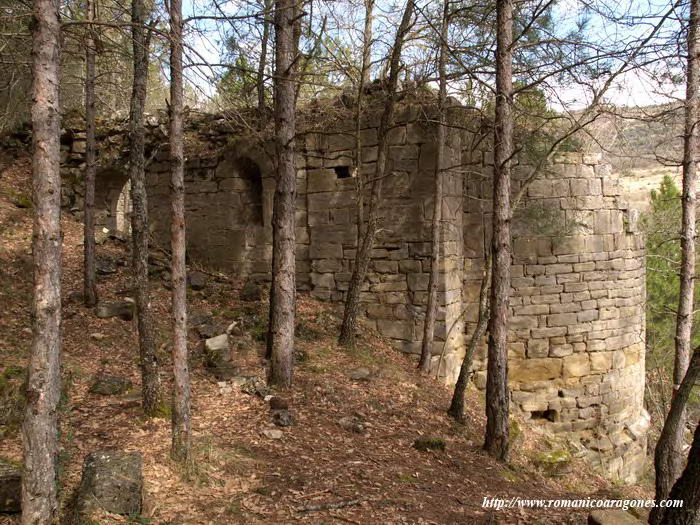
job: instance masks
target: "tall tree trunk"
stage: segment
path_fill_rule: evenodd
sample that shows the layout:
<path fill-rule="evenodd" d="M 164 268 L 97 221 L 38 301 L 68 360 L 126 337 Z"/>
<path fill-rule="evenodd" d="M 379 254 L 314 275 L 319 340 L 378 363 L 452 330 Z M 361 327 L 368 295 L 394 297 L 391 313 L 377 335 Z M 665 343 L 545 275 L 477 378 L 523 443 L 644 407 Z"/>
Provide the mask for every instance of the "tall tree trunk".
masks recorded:
<path fill-rule="evenodd" d="M 686 468 L 674 485 L 669 495 L 669 499 L 683 501 L 683 506 L 679 508 L 670 507 L 665 510 L 663 518 L 661 520 L 661 525 L 697 525 L 700 521 L 700 424 L 698 424 L 695 430 L 693 442 L 688 456 Z"/>
<path fill-rule="evenodd" d="M 511 254 L 510 210 L 511 170 L 511 157 L 513 153 L 512 76 L 513 0 L 498 0 L 496 6 L 497 16 L 496 71 L 496 105 L 494 147 L 493 230 L 492 237 L 493 271 L 491 288 L 486 396 L 486 411 L 487 419 L 484 448 L 489 454 L 500 460 L 506 460 L 509 448 L 509 403 L 507 349 Z"/>
<path fill-rule="evenodd" d="M 369 84 L 371 80 L 371 53 L 373 34 L 373 13 L 375 0 L 364 0 L 365 14 L 363 34 L 362 63 L 360 75 L 360 90 L 363 91 L 363 87 Z"/>
<path fill-rule="evenodd" d="M 149 301 L 148 252 L 149 239 L 147 197 L 145 183 L 145 146 L 144 113 L 147 85 L 150 32 L 145 29 L 145 11 L 144 0 L 132 0 L 132 37 L 134 65 L 129 128 L 129 175 L 131 183 L 133 259 L 134 284 L 138 325 L 140 356 L 140 364 L 142 376 L 142 401 L 144 413 L 148 416 L 157 415 L 160 398 L 160 384 L 159 369 L 155 348 L 153 321 Z"/>
<path fill-rule="evenodd" d="M 354 120 L 355 120 L 355 176 L 357 200 L 357 222 L 358 226 L 357 237 L 357 243 L 359 247 L 364 234 L 364 200 L 365 184 L 364 175 L 361 170 L 363 161 L 361 133 L 364 96 L 366 87 L 370 81 L 370 68 L 372 37 L 373 16 L 374 0 L 365 0 L 365 14 L 363 36 L 362 58 L 360 74 L 358 80 Z"/>
<path fill-rule="evenodd" d="M 431 269 L 429 277 L 427 310 L 424 325 L 421 353 L 418 368 L 425 373 L 429 371 L 433 345 L 435 325 L 438 307 L 438 282 L 439 274 L 443 189 L 443 175 L 446 144 L 446 103 L 447 95 L 445 66 L 447 51 L 447 39 L 449 19 L 449 0 L 444 0 L 443 7 L 443 14 L 439 38 L 440 42 L 438 64 L 439 87 L 438 108 L 437 150 L 435 172 L 435 180 L 431 229 Z"/>
<path fill-rule="evenodd" d="M 478 345 L 486 330 L 489 317 L 489 297 L 491 282 L 491 276 L 492 260 L 490 255 L 486 260 L 486 264 L 480 289 L 478 318 L 476 327 L 470 339 L 460 368 L 460 372 L 454 390 L 450 406 L 448 410 L 448 414 L 458 421 L 465 422 L 465 409 L 466 393 L 469 380 L 475 352 Z"/>
<path fill-rule="evenodd" d="M 284 388 L 291 388 L 292 380 L 295 321 L 295 230 L 296 174 L 294 137 L 295 133 L 295 105 L 294 64 L 296 55 L 295 40 L 295 2 L 291 0 L 275 0 L 276 63 L 275 74 L 275 118 L 277 161 L 277 177 L 274 201 L 273 226 L 273 275 L 270 311 L 271 335 L 271 361 L 269 383 Z"/>
<path fill-rule="evenodd" d="M 61 309 L 60 154 L 59 59 L 60 49 L 59 0 L 35 0 L 33 16 L 33 101 L 31 113 L 33 134 L 33 148 L 32 167 L 34 214 L 32 251 L 34 259 L 34 288 L 32 305 L 33 335 L 26 391 L 26 403 L 22 428 L 24 472 L 22 478 L 22 524 L 29 525 L 54 523 L 57 509 L 56 478 L 56 462 L 58 450 L 57 410 L 60 389 Z"/>
<path fill-rule="evenodd" d="M 85 104 L 86 136 L 86 155 L 84 214 L 84 305 L 90 307 L 97 305 L 96 269 L 95 264 L 95 212 L 94 208 L 95 190 L 96 162 L 95 121 L 96 116 L 95 103 L 95 50 L 94 27 L 89 24 L 87 32 L 86 55 Z M 94 0 L 86 0 L 86 18 L 88 22 L 94 21 L 96 12 Z"/>
<path fill-rule="evenodd" d="M 174 384 L 172 418 L 172 446 L 171 455 L 176 460 L 185 461 L 189 458 L 191 442 L 190 403 L 190 386 L 188 364 L 187 331 L 186 260 L 186 239 L 184 173 L 183 112 L 183 71 L 182 0 L 170 0 L 171 49 L 170 66 L 170 135 L 169 139 L 171 172 L 171 248 L 173 353 Z"/>
<path fill-rule="evenodd" d="M 273 5 L 272 0 L 264 0 L 263 8 L 264 12 L 263 33 L 262 37 L 260 58 L 258 63 L 257 80 L 258 113 L 261 121 L 261 126 L 264 119 L 266 106 L 265 93 L 265 69 L 267 62 L 267 51 L 270 29 L 270 12 Z"/>
<path fill-rule="evenodd" d="M 406 36 L 410 28 L 414 9 L 414 0 L 408 0 L 396 36 L 390 59 L 390 70 L 387 91 L 387 99 L 382 113 L 378 130 L 378 153 L 372 189 L 367 215 L 367 223 L 363 237 L 357 251 L 350 283 L 346 298 L 343 319 L 338 343 L 346 347 L 353 347 L 355 343 L 355 338 L 360 292 L 370 261 L 371 252 L 377 232 L 379 219 L 378 214 L 378 208 L 381 200 L 383 179 L 386 174 L 388 147 L 387 134 L 392 123 L 397 95 L 397 87 L 400 64 L 401 53 Z"/>
<path fill-rule="evenodd" d="M 672 400 L 670 408 L 656 446 L 654 461 L 656 480 L 656 493 L 655 498 L 657 502 L 669 498 L 669 491 L 660 494 L 660 479 L 666 480 L 671 479 L 679 465 L 682 472 L 684 459 L 683 442 L 675 439 L 676 434 L 683 433 L 685 408 L 694 387 L 700 378 L 700 349 L 695 349 L 685 376 Z M 661 523 L 664 509 L 655 506 L 650 513 L 649 524 L 655 524 Z M 692 459 L 692 451 L 689 459 Z M 674 484 L 677 478 L 673 478 Z"/>
<path fill-rule="evenodd" d="M 697 125 L 700 114 L 699 106 L 700 60 L 698 56 L 700 49 L 698 25 L 700 13 L 700 0 L 690 0 L 690 17 L 688 27 L 688 48 L 684 135 L 682 210 L 680 287 L 676 323 L 675 346 L 675 359 L 673 375 L 673 392 L 675 396 L 688 367 L 691 351 L 694 303 L 695 259 L 696 255 L 695 240 L 696 235 L 697 151 L 699 145 Z M 655 455 L 655 463 L 657 464 L 655 497 L 657 501 L 666 498 L 676 480 L 680 475 L 683 468 L 683 456 L 677 453 L 684 448 L 685 409 L 678 416 L 678 423 L 669 425 L 667 439 L 658 442 Z M 651 513 L 655 520 L 660 518 L 659 513 Z"/>

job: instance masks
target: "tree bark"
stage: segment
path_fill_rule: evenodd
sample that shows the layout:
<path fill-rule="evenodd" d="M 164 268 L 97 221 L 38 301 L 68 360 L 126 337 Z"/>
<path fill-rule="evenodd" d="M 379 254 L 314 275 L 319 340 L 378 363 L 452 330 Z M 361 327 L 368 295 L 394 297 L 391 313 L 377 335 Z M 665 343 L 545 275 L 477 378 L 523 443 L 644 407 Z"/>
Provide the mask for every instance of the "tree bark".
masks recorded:
<path fill-rule="evenodd" d="M 148 57 L 150 34 L 145 28 L 145 11 L 144 0 L 132 0 L 132 39 L 134 64 L 129 129 L 129 175 L 131 183 L 132 217 L 133 266 L 135 297 L 139 338 L 140 362 L 142 377 L 142 402 L 144 413 L 150 417 L 157 415 L 160 398 L 160 385 L 159 368 L 155 351 L 154 330 L 149 301 L 148 254 L 149 236 L 147 198 L 145 184 L 145 158 L 144 145 L 145 141 L 144 116 L 148 71 Z"/>
<path fill-rule="evenodd" d="M 465 406 L 467 386 L 468 386 L 474 356 L 477 346 L 481 340 L 486 330 L 489 317 L 489 297 L 491 282 L 491 275 L 492 261 L 490 256 L 487 258 L 481 285 L 479 299 L 479 307 L 477 325 L 470 339 L 460 368 L 460 372 L 454 390 L 450 406 L 448 410 L 448 414 L 458 421 L 465 422 Z"/>
<path fill-rule="evenodd" d="M 34 287 L 32 304 L 33 336 L 29 362 L 23 425 L 22 523 L 28 525 L 53 523 L 57 514 L 56 463 L 58 451 L 58 431 L 57 412 L 60 390 L 61 308 L 60 153 L 60 115 L 59 98 L 60 32 L 58 0 L 35 0 L 33 16 L 33 101 L 31 113 L 33 134 L 32 174 L 34 215 L 32 248 L 34 261 Z"/>
<path fill-rule="evenodd" d="M 271 360 L 269 383 L 287 389 L 292 385 L 295 320 L 295 230 L 296 174 L 294 137 L 295 133 L 295 103 L 294 64 L 296 55 L 295 40 L 295 2 L 291 0 L 275 0 L 276 63 L 275 74 L 275 119 L 277 162 L 277 178 L 274 200 L 273 227 L 273 276 L 270 311 L 271 335 Z"/>
<path fill-rule="evenodd" d="M 355 176 L 357 200 L 357 222 L 358 226 L 357 237 L 357 245 L 360 246 L 364 233 L 364 199 L 365 185 L 364 176 L 361 169 L 363 160 L 362 154 L 361 125 L 365 88 L 370 83 L 370 67 L 374 0 L 365 0 L 365 14 L 363 34 L 362 60 L 360 74 L 358 80 L 354 120 L 355 120 Z"/>
<path fill-rule="evenodd" d="M 507 349 L 511 254 L 510 210 L 511 170 L 511 159 L 513 152 L 512 81 L 512 56 L 513 0 L 498 0 L 496 6 L 497 16 L 496 71 L 496 107 L 494 143 L 494 173 L 492 234 L 493 273 L 491 286 L 486 397 L 486 413 L 487 419 L 484 448 L 492 456 L 500 460 L 506 460 L 509 449 L 509 405 Z"/>
<path fill-rule="evenodd" d="M 187 330 L 186 261 L 186 234 L 185 211 L 183 117 L 183 81 L 182 0 L 170 0 L 171 49 L 170 66 L 170 138 L 171 196 L 171 248 L 173 356 L 174 384 L 172 418 L 172 457 L 179 461 L 185 461 L 189 459 L 191 444 L 190 401 L 190 385 L 188 365 Z"/>
<path fill-rule="evenodd" d="M 690 17 L 688 27 L 688 50 L 684 130 L 681 245 L 681 259 L 679 301 L 676 318 L 675 357 L 673 376 L 673 396 L 677 393 L 680 384 L 686 374 L 691 352 L 694 304 L 695 259 L 696 255 L 695 239 L 696 235 L 697 151 L 699 145 L 697 124 L 700 113 L 699 106 L 700 61 L 698 55 L 700 51 L 698 24 L 700 13 L 700 0 L 690 0 Z M 685 407 L 677 416 L 679 421 L 672 421 L 664 440 L 658 442 L 655 455 L 656 473 L 656 487 L 655 496 L 657 501 L 665 498 L 680 475 L 683 468 L 683 456 L 677 454 L 684 446 Z M 658 511 L 651 514 L 657 521 L 660 517 Z"/>
<path fill-rule="evenodd" d="M 83 297 L 85 306 L 90 307 L 97 305 L 96 269 L 95 264 L 95 212 L 94 208 L 95 190 L 96 160 L 95 121 L 96 117 L 95 102 L 95 51 L 94 28 L 90 24 L 87 29 L 86 54 L 85 109 L 86 130 L 85 177 L 84 222 L 84 288 Z M 95 7 L 94 0 L 86 0 L 86 18 L 89 23 L 95 20 Z"/>
<path fill-rule="evenodd" d="M 661 521 L 661 525 L 697 525 L 700 521 L 700 424 L 696 426 L 693 442 L 688 456 L 687 465 L 682 474 L 674 485 L 669 495 L 669 499 L 674 500 L 683 500 L 683 506 L 679 508 L 670 507 L 665 510 L 664 515 Z"/>
<path fill-rule="evenodd" d="M 373 34 L 373 13 L 375 0 L 364 0 L 365 12 L 363 35 L 362 60 L 362 66 L 360 77 L 360 91 L 363 92 L 363 88 L 371 82 L 371 53 Z"/>
<path fill-rule="evenodd" d="M 346 298 L 343 319 L 338 343 L 346 347 L 354 347 L 357 318 L 359 311 L 360 290 L 365 278 L 370 261 L 371 252 L 377 232 L 379 219 L 378 214 L 378 208 L 381 200 L 383 179 L 386 174 L 388 147 L 387 135 L 392 123 L 397 95 L 397 87 L 400 64 L 401 53 L 406 36 L 410 28 L 414 9 L 414 0 L 408 0 L 395 39 L 390 60 L 390 68 L 387 91 L 387 99 L 382 113 L 378 130 L 378 153 L 367 216 L 367 223 L 362 240 L 358 247 L 350 283 Z"/>
<path fill-rule="evenodd" d="M 429 372 L 432 353 L 432 349 L 438 305 L 438 287 L 442 214 L 443 176 L 446 141 L 446 101 L 447 97 L 445 64 L 447 52 L 446 45 L 449 17 L 449 1 L 445 0 L 443 7 L 443 14 L 439 38 L 440 42 L 438 64 L 439 87 L 438 108 L 437 150 L 435 172 L 435 181 L 433 203 L 433 212 L 431 226 L 431 270 L 429 275 L 428 298 L 421 351 L 418 367 L 424 373 Z"/>
<path fill-rule="evenodd" d="M 265 69 L 267 62 L 267 51 L 270 29 L 270 12 L 272 8 L 272 0 L 264 0 L 264 13 L 263 32 L 261 46 L 261 52 L 258 65 L 257 78 L 257 87 L 258 109 L 259 117 L 261 121 L 261 128 L 265 115 L 266 104 L 265 95 Z"/>
<path fill-rule="evenodd" d="M 657 503 L 669 497 L 670 490 L 666 492 L 661 492 L 665 487 L 665 482 L 670 479 L 675 483 L 677 478 L 671 478 L 679 467 L 682 472 L 684 459 L 683 442 L 675 439 L 678 433 L 682 434 L 685 421 L 685 408 L 694 386 L 700 378 L 700 349 L 695 349 L 685 376 L 672 400 L 670 408 L 656 446 L 654 460 L 656 479 L 656 490 L 655 499 Z M 653 525 L 661 523 L 664 509 L 655 506 L 650 513 L 649 523 Z"/>

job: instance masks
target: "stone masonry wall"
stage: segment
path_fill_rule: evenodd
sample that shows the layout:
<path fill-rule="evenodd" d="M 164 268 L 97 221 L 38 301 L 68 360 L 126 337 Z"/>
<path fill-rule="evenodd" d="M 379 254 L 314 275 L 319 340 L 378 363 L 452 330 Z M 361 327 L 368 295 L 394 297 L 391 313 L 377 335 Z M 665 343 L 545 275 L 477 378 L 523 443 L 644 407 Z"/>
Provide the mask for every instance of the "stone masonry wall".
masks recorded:
<path fill-rule="evenodd" d="M 594 464 L 602 464 L 610 474 L 632 482 L 640 471 L 645 457 L 648 416 L 643 407 L 644 382 L 645 276 L 643 236 L 637 230 L 637 214 L 627 206 L 618 180 L 597 155 L 561 154 L 550 169 L 528 187 L 526 200 L 513 221 L 513 250 L 512 287 L 509 347 L 509 378 L 512 391 L 512 407 L 549 432 L 575 437 Z M 483 250 L 471 250 L 465 274 L 465 296 L 473 303 L 475 283 L 480 278 Z M 473 192 L 471 200 L 488 188 L 488 183 L 476 177 L 469 187 Z M 479 212 L 469 211 L 465 224 L 485 224 L 483 207 Z M 485 386 L 485 355 L 476 364 L 476 383 Z M 474 242 L 474 233 L 466 227 L 466 243 Z"/>
<path fill-rule="evenodd" d="M 526 197 L 514 216 L 509 361 L 512 407 L 538 428 L 577 441 L 584 455 L 613 475 L 629 482 L 640 472 L 645 453 L 648 417 L 643 407 L 644 375 L 644 245 L 636 226 L 637 214 L 627 206 L 618 180 L 597 155 L 562 154 L 527 189 Z M 427 299 L 436 148 L 435 110 L 418 103 L 403 103 L 389 134 L 389 164 L 380 209 L 381 225 L 361 299 L 364 319 L 403 352 L 419 353 Z M 273 148 L 270 142 L 244 137 L 221 118 L 208 116 L 189 124 L 189 138 L 201 147 L 187 151 L 186 173 L 188 246 L 191 261 L 221 270 L 241 279 L 269 280 L 271 255 L 271 221 L 274 186 Z M 348 288 L 357 244 L 357 172 L 375 173 L 379 105 L 361 125 L 362 164 L 356 167 L 354 125 L 349 112 L 342 108 L 320 125 L 309 125 L 297 140 L 297 286 L 318 299 L 341 303 Z M 440 248 L 439 307 L 432 367 L 448 384 L 455 381 L 477 315 L 479 290 L 490 237 L 492 157 L 488 151 L 474 151 L 475 136 L 454 127 L 448 134 Z M 169 173 L 162 121 L 150 120 L 147 150 L 149 203 L 153 240 L 167 246 L 169 222 Z M 103 225 L 112 227 L 126 179 L 123 136 L 108 133 L 101 141 L 98 199 Z M 84 135 L 79 129 L 64 139 L 64 205 L 78 211 L 82 205 L 80 174 L 83 168 Z M 483 389 L 485 381 L 485 354 L 482 348 L 475 361 L 475 383 Z M 527 173 L 527 165 L 515 168 L 514 193 Z M 465 119 L 454 106 L 449 119 Z"/>
<path fill-rule="evenodd" d="M 436 152 L 436 127 L 417 105 L 403 108 L 389 134 L 389 159 L 380 208 L 381 230 L 377 237 L 367 278 L 361 297 L 362 311 L 369 323 L 404 352 L 419 353 L 426 305 L 430 265 L 430 251 Z M 342 301 L 349 284 L 357 245 L 357 179 L 348 175 L 355 170 L 355 140 L 352 120 L 338 122 L 331 132 L 307 133 L 304 153 L 307 172 L 307 194 L 311 295 L 322 300 Z M 443 226 L 441 242 L 442 261 L 438 286 L 440 302 L 432 364 L 437 367 L 444 344 L 446 328 L 461 312 L 462 220 L 462 179 L 460 171 L 448 170 L 443 174 L 444 188 L 442 204 Z M 369 119 L 361 131 L 362 164 L 358 169 L 373 177 L 376 163 L 378 138 L 375 119 Z M 462 330 L 457 328 L 447 347 L 446 356 L 442 361 L 441 374 L 454 374 L 455 366 L 463 351 Z M 453 132 L 448 135 L 447 166 L 456 165 L 460 150 L 460 134 Z"/>

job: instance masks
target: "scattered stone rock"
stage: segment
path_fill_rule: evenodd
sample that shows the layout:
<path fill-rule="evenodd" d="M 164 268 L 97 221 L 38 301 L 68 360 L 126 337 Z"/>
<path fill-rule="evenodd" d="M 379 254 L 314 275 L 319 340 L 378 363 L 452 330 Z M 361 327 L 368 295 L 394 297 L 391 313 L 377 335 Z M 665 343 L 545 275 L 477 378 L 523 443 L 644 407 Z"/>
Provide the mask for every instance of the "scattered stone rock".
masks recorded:
<path fill-rule="evenodd" d="M 370 377 L 370 369 L 363 367 L 358 367 L 358 368 L 351 370 L 349 375 L 350 379 L 357 381 L 369 381 Z"/>
<path fill-rule="evenodd" d="M 444 439 L 438 437 L 430 436 L 424 436 L 417 438 L 414 442 L 413 447 L 421 451 L 438 450 L 445 451 L 445 443 Z"/>
<path fill-rule="evenodd" d="M 272 421 L 276 426 L 287 427 L 293 425 L 294 419 L 289 410 L 285 409 L 280 409 L 271 411 Z"/>
<path fill-rule="evenodd" d="M 262 434 L 266 437 L 270 439 L 280 439 L 283 437 L 283 433 L 281 430 L 273 429 L 264 429 L 263 431 L 262 429 Z"/>
<path fill-rule="evenodd" d="M 270 394 L 270 390 L 266 383 L 260 377 L 256 376 L 250 376 L 241 386 L 241 391 L 247 394 L 252 395 L 256 395 L 263 398 Z"/>
<path fill-rule="evenodd" d="M 89 391 L 90 393 L 102 395 L 119 395 L 124 393 L 131 389 L 133 385 L 132 382 L 128 379 L 116 376 L 106 375 L 100 375 L 95 380 Z"/>
<path fill-rule="evenodd" d="M 241 387 L 252 376 L 242 375 L 237 375 L 232 377 L 229 381 L 230 384 L 237 387 Z"/>
<path fill-rule="evenodd" d="M 101 230 L 96 230 L 95 233 L 95 241 L 96 245 L 100 246 L 104 244 L 109 238 L 109 236 L 108 232 Z"/>
<path fill-rule="evenodd" d="M 635 518 L 629 513 L 620 509 L 608 509 L 604 510 L 596 510 L 590 513 L 587 521 L 588 525 L 640 525 L 643 523 Z"/>
<path fill-rule="evenodd" d="M 226 329 L 226 334 L 233 336 L 240 336 L 244 335 L 244 332 L 239 322 L 235 320 L 234 321 L 230 323 Z"/>
<path fill-rule="evenodd" d="M 216 367 L 209 367 L 208 370 L 217 380 L 222 381 L 228 381 L 237 376 L 240 372 L 240 368 L 236 366 L 231 363 L 223 363 Z"/>
<path fill-rule="evenodd" d="M 96 306 L 96 316 L 103 319 L 117 317 L 125 321 L 130 321 L 134 318 L 135 304 L 131 299 L 119 302 L 111 303 L 101 303 Z"/>
<path fill-rule="evenodd" d="M 539 454 L 534 461 L 535 465 L 541 468 L 550 476 L 560 476 L 570 472 L 571 468 L 572 455 L 570 451 L 565 449 L 560 450 L 555 450 Z"/>
<path fill-rule="evenodd" d="M 244 284 L 244 285 L 240 293 L 240 299 L 247 302 L 256 302 L 262 300 L 262 289 L 260 285 L 250 280 Z"/>
<path fill-rule="evenodd" d="M 69 292 L 67 296 L 66 297 L 66 303 L 82 303 L 84 298 L 83 292 L 81 291 L 74 290 L 74 291 Z"/>
<path fill-rule="evenodd" d="M 129 236 L 123 232 L 116 230 L 110 230 L 108 234 L 109 239 L 119 242 L 124 243 L 128 241 L 129 240 Z"/>
<path fill-rule="evenodd" d="M 213 322 L 213 317 L 211 313 L 207 311 L 195 309 L 188 316 L 188 323 L 190 327 L 197 327 L 201 325 Z"/>
<path fill-rule="evenodd" d="M 233 388 L 231 384 L 226 381 L 221 381 L 217 382 L 217 387 L 218 385 L 221 394 L 228 394 L 232 392 Z"/>
<path fill-rule="evenodd" d="M 222 334 L 205 340 L 204 345 L 204 349 L 205 365 L 208 371 L 214 375 L 217 380 L 229 380 L 239 374 L 240 369 L 233 363 L 227 335 Z"/>
<path fill-rule="evenodd" d="M 8 196 L 10 201 L 18 208 L 23 209 L 27 209 L 32 207 L 32 200 L 30 196 L 20 193 L 10 192 Z"/>
<path fill-rule="evenodd" d="M 20 469 L 0 459 L 0 513 L 17 513 L 21 511 L 21 473 Z"/>
<path fill-rule="evenodd" d="M 192 271 L 187 274 L 187 279 L 189 287 L 193 290 L 198 291 L 203 290 L 206 285 L 206 277 L 204 273 L 197 271 Z"/>
<path fill-rule="evenodd" d="M 214 353 L 222 352 L 229 353 L 229 345 L 228 338 L 227 334 L 222 334 L 220 335 L 209 338 L 205 341 L 205 348 L 207 352 Z"/>
<path fill-rule="evenodd" d="M 91 511 L 99 509 L 116 514 L 125 515 L 137 515 L 141 513 L 143 484 L 142 465 L 142 454 L 138 452 L 110 451 L 99 451 L 89 454 L 85 459 L 81 481 L 77 494 L 76 509 L 78 516 L 87 516 Z"/>
<path fill-rule="evenodd" d="M 169 267 L 169 262 L 168 257 L 161 253 L 150 251 L 148 255 L 148 264 L 151 266 L 156 266 L 160 267 L 165 268 Z"/>
<path fill-rule="evenodd" d="M 351 431 L 357 433 L 362 433 L 364 430 L 364 424 L 361 418 L 354 416 L 345 416 L 339 420 L 339 425 L 346 430 Z"/>
<path fill-rule="evenodd" d="M 106 335 L 100 332 L 90 333 L 90 338 L 96 341 L 100 342 L 106 339 L 107 337 Z"/>
<path fill-rule="evenodd" d="M 212 323 L 205 323 L 196 327 L 196 331 L 201 339 L 210 339 L 215 337 L 220 332 L 219 328 Z"/>
<path fill-rule="evenodd" d="M 95 262 L 95 270 L 98 275 L 109 275 L 117 273 L 117 263 L 113 259 L 102 257 L 98 257 Z"/>

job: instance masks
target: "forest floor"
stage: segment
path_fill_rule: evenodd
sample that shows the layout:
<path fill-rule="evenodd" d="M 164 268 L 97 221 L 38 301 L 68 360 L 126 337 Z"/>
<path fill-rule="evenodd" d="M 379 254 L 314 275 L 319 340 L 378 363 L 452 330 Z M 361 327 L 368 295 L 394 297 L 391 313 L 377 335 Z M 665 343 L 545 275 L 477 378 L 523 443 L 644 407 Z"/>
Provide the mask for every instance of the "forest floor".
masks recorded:
<path fill-rule="evenodd" d="M 140 516 L 107 516 L 99 523 L 216 524 L 348 523 L 361 524 L 405 524 L 502 523 L 543 524 L 585 523 L 586 512 L 549 509 L 483 509 L 484 497 L 539 499 L 601 497 L 649 497 L 648 488 L 620 486 L 609 482 L 576 459 L 554 477 L 541 459 L 554 444 L 532 432 L 516 432 L 512 457 L 506 465 L 493 460 L 481 450 L 484 423 L 482 395 L 473 390 L 469 392 L 468 425 L 457 424 L 445 415 L 451 392 L 435 380 L 416 373 L 414 360 L 396 351 L 371 330 L 363 330 L 357 349 L 349 353 L 335 344 L 339 316 L 333 308 L 300 295 L 297 347 L 305 358 L 296 365 L 293 389 L 285 394 L 296 423 L 281 430 L 282 438 L 269 438 L 264 431 L 274 430 L 267 401 L 218 382 L 203 368 L 200 338 L 191 333 L 194 453 L 195 462 L 186 470 L 169 460 L 170 424 L 169 418 L 144 419 L 139 405 L 138 349 L 134 322 L 98 318 L 73 297 L 81 290 L 82 227 L 72 216 L 63 214 L 63 341 L 62 372 L 65 394 L 61 409 L 60 490 L 64 509 L 78 483 L 85 454 L 96 450 L 115 448 L 144 453 L 145 507 Z M 30 314 L 32 266 L 30 249 L 32 218 L 25 197 L 29 191 L 29 158 L 21 157 L 0 173 L 0 358 L 5 383 L 25 366 L 31 341 Z M 202 291 L 188 291 L 191 311 L 209 311 L 222 327 L 243 314 L 254 320 L 249 348 L 239 356 L 241 369 L 264 378 L 261 335 L 265 328 L 265 302 L 241 302 L 235 283 L 211 277 Z M 102 301 L 123 300 L 122 291 L 129 289 L 128 245 L 109 240 L 98 247 L 99 255 L 122 263 L 115 274 L 100 277 L 99 291 Z M 172 376 L 169 353 L 169 293 L 163 280 L 153 282 L 153 299 L 164 388 L 169 391 Z M 88 393 L 94 377 L 101 373 L 127 377 L 135 384 L 132 392 L 109 397 Z M 0 458 L 20 462 L 21 446 L 17 422 L 1 429 Z M 419 452 L 411 445 L 420 436 L 440 436 L 447 443 L 444 451 Z M 349 373 L 360 366 L 370 370 L 369 380 L 352 380 Z M 364 424 L 360 433 L 340 423 L 341 419 L 355 417 Z M 18 522 L 17 516 L 0 516 L 0 524 Z M 349 504 L 332 510 L 332 504 Z"/>

